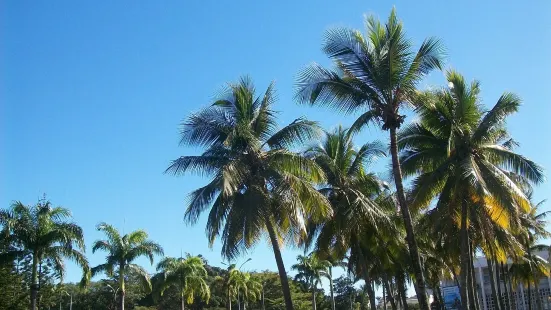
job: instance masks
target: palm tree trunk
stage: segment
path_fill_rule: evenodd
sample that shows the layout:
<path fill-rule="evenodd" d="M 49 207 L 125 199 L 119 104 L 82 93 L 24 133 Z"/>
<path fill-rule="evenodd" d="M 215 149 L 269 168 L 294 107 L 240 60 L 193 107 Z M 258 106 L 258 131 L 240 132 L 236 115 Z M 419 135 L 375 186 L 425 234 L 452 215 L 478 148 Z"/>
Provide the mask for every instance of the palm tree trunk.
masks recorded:
<path fill-rule="evenodd" d="M 390 129 L 390 138 L 391 142 L 390 148 L 392 160 L 393 172 L 397 193 L 399 203 L 406 230 L 406 238 L 408 245 L 416 283 L 415 287 L 420 309 L 421 310 L 430 310 L 427 298 L 424 276 L 414 232 L 412 220 L 410 212 L 407 203 L 404 190 L 401 169 L 399 161 L 397 143 L 397 136 L 396 127 L 392 126 Z"/>
<path fill-rule="evenodd" d="M 540 294 L 539 287 L 539 281 L 540 279 L 536 273 L 536 277 L 534 285 L 535 289 L 536 304 L 538 309 L 539 310 L 543 310 L 543 307 Z"/>
<path fill-rule="evenodd" d="M 383 279 L 384 280 L 384 284 L 386 287 L 387 294 L 388 298 L 389 303 L 390 302 L 392 310 L 397 310 L 397 308 L 395 300 L 393 296 L 392 291 L 390 288 L 389 281 L 387 281 L 387 279 L 386 274 Z"/>
<path fill-rule="evenodd" d="M 472 258 L 471 254 L 469 254 L 469 258 L 468 271 L 469 272 L 468 277 L 468 286 L 469 292 L 468 290 L 470 306 L 471 310 L 479 310 L 477 306 L 476 299 L 476 293 L 475 288 L 476 290 L 475 282 L 476 284 L 473 274 L 472 262 L 471 258 Z M 469 250 L 470 252 L 470 247 Z"/>
<path fill-rule="evenodd" d="M 499 267 L 499 263 L 496 259 L 494 262 L 495 263 L 494 265 L 496 273 L 497 287 L 497 291 L 499 298 L 498 302 L 501 307 L 501 309 L 505 309 L 505 307 L 503 299 L 503 294 L 501 284 L 502 280 L 501 279 L 501 275 Z"/>
<path fill-rule="evenodd" d="M 528 310 L 532 310 L 532 300 L 531 291 L 532 291 L 531 287 L 531 283 L 529 281 L 528 284 Z"/>
<path fill-rule="evenodd" d="M 230 288 L 228 287 L 227 305 L 227 309 L 230 310 L 231 310 L 231 297 Z"/>
<path fill-rule="evenodd" d="M 385 287 L 384 282 L 383 280 L 382 292 L 382 296 L 383 310 L 387 310 L 387 306 Z"/>
<path fill-rule="evenodd" d="M 407 297 L 407 289 L 405 284 L 405 280 L 403 274 L 399 274 L 397 277 L 398 285 L 402 304 L 402 308 L 405 310 L 408 310 Z"/>
<path fill-rule="evenodd" d="M 33 254 L 32 269 L 31 277 L 30 294 L 30 309 L 33 310 L 37 310 L 37 306 L 38 284 L 38 270 L 37 272 L 38 266 L 38 257 L 36 253 Z"/>
<path fill-rule="evenodd" d="M 274 252 L 274 253 L 282 287 L 283 295 L 285 302 L 285 306 L 286 310 L 293 310 L 293 303 L 291 297 L 288 279 L 287 276 L 282 258 L 277 236 L 275 230 L 271 221 L 268 218 L 266 221 L 266 227 L 268 231 Z"/>
<path fill-rule="evenodd" d="M 121 263 L 119 267 L 119 282 L 120 298 L 119 310 L 124 310 L 125 308 L 125 288 L 124 269 L 124 263 Z"/>
<path fill-rule="evenodd" d="M 330 292 L 331 302 L 332 310 L 333 310 L 337 309 L 335 307 L 334 290 L 333 281 L 332 272 L 332 268 L 330 265 L 329 270 L 329 276 Z"/>
<path fill-rule="evenodd" d="M 356 245 L 357 243 L 359 262 L 361 267 L 361 272 L 363 273 L 364 279 L 368 293 L 369 300 L 371 309 L 376 309 L 375 294 L 372 284 L 373 284 L 369 275 L 369 269 L 362 252 L 361 250 L 361 246 L 358 240 L 356 240 Z"/>
<path fill-rule="evenodd" d="M 316 300 L 316 295 L 315 288 L 313 288 L 312 291 L 312 309 L 315 310 L 317 309 Z"/>
<path fill-rule="evenodd" d="M 461 243 L 460 241 L 461 254 L 460 285 L 461 305 L 463 310 L 469 310 L 468 286 L 469 254 L 469 238 L 467 226 L 468 205 L 467 201 L 463 198 L 461 209 L 461 220 L 460 235 Z"/>
<path fill-rule="evenodd" d="M 503 262 L 500 262 L 500 267 L 499 267 L 504 285 L 504 305 L 503 309 L 506 310 L 510 310 L 511 308 L 511 303 L 510 296 L 507 283 L 507 279 L 504 268 Z"/>
<path fill-rule="evenodd" d="M 491 257 L 487 255 L 487 262 L 490 279 L 491 288 L 492 292 L 492 296 L 494 300 L 494 307 L 496 310 L 500 310 L 500 304 L 497 302 L 498 298 L 496 286 L 496 280 L 494 274 L 494 268 Z"/>
<path fill-rule="evenodd" d="M 185 310 L 185 305 L 184 296 L 185 295 L 181 294 L 181 310 Z"/>
<path fill-rule="evenodd" d="M 474 309 L 479 310 L 481 309 L 480 297 L 479 296 L 477 284 L 476 280 L 476 276 L 474 266 L 474 245 L 472 242 L 470 245 L 470 273 L 472 296 L 473 294 Z M 483 286 L 480 287 L 483 289 Z"/>

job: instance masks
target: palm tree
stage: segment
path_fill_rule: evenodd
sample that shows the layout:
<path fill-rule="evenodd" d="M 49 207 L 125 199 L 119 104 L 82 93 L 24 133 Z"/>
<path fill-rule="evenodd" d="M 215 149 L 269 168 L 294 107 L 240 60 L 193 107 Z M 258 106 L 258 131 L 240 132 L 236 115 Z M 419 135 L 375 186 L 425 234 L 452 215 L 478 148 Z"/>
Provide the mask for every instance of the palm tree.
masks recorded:
<path fill-rule="evenodd" d="M 148 234 L 142 230 L 137 230 L 122 236 L 116 228 L 111 225 L 103 222 L 97 225 L 97 229 L 105 233 L 107 239 L 95 241 L 92 248 L 93 253 L 99 250 L 107 252 L 106 262 L 91 269 L 92 277 L 103 272 L 110 277 L 118 276 L 119 304 L 119 309 L 124 310 L 126 289 L 125 284 L 126 278 L 132 273 L 141 281 L 145 289 L 151 291 L 151 283 L 149 275 L 145 269 L 138 265 L 132 262 L 142 256 L 148 257 L 152 265 L 153 263 L 154 255 L 163 255 L 163 250 L 160 245 L 148 239 Z"/>
<path fill-rule="evenodd" d="M 46 262 L 52 262 L 55 272 L 63 279 L 65 269 L 64 258 L 71 260 L 81 267 L 83 272 L 82 284 L 86 284 L 89 278 L 89 271 L 88 262 L 84 254 L 85 248 L 82 228 L 74 223 L 70 222 L 71 214 L 69 210 L 61 207 L 53 207 L 49 201 L 43 199 L 33 206 L 28 206 L 16 201 L 9 210 L 0 210 L 0 224 L 2 228 L 2 237 L 11 242 L 12 246 L 7 252 L 0 253 L 0 260 L 7 261 L 29 257 L 32 261 L 31 268 L 30 299 L 30 310 L 37 310 L 37 296 L 39 292 L 41 280 L 40 278 L 42 265 Z"/>
<path fill-rule="evenodd" d="M 222 240 L 222 255 L 230 260 L 257 243 L 266 232 L 273 248 L 287 310 L 293 309 L 287 276 L 281 255 L 281 247 L 284 235 L 290 238 L 287 242 L 292 242 L 305 234 L 307 218 L 316 221 L 331 215 L 331 209 L 325 197 L 316 191 L 312 184 L 323 182 L 324 174 L 315 163 L 287 149 L 297 143 L 304 143 L 317 136 L 319 131 L 317 123 L 300 118 L 279 130 L 275 130 L 276 120 L 272 105 L 274 101 L 274 84 L 270 85 L 262 97 L 255 98 L 255 87 L 248 78 L 242 78 L 239 82 L 229 84 L 227 91 L 210 106 L 191 116 L 183 123 L 181 134 L 181 144 L 207 148 L 202 154 L 197 156 L 183 156 L 173 161 L 166 171 L 179 175 L 190 171 L 213 177 L 208 184 L 192 192 L 186 212 L 186 220 L 194 224 L 202 213 L 210 207 L 206 230 L 210 244 L 220 236 Z"/>
<path fill-rule="evenodd" d="M 328 198 L 333 209 L 334 216 L 323 222 L 310 224 L 308 237 L 305 244 L 306 248 L 315 243 L 316 252 L 323 258 L 342 260 L 351 250 L 351 257 L 357 258 L 358 268 L 359 273 L 367 283 L 371 282 L 367 269 L 366 247 L 360 243 L 367 242 L 367 233 L 369 229 L 383 223 L 388 223 L 386 212 L 374 201 L 384 185 L 375 175 L 366 171 L 366 166 L 378 156 L 383 156 L 384 152 L 380 143 L 376 142 L 364 144 L 356 150 L 353 140 L 354 132 L 340 127 L 331 133 L 326 133 L 325 139 L 318 145 L 307 150 L 306 155 L 314 160 L 323 170 L 327 178 L 326 184 L 322 184 L 319 191 Z M 371 306 L 375 307 L 375 297 L 370 285 L 368 285 Z"/>
<path fill-rule="evenodd" d="M 317 288 L 321 283 L 321 278 L 328 276 L 328 270 L 331 266 L 329 262 L 325 260 L 321 260 L 316 257 L 316 255 L 311 254 L 307 256 L 301 255 L 297 255 L 297 263 L 292 266 L 292 269 L 297 271 L 295 278 L 295 280 L 301 280 L 305 282 L 309 287 L 312 291 L 312 304 L 313 310 L 316 310 L 316 292 Z"/>
<path fill-rule="evenodd" d="M 517 111 L 521 100 L 512 93 L 504 93 L 489 111 L 483 111 L 479 99 L 479 83 L 475 81 L 468 85 L 460 74 L 454 71 L 448 71 L 447 78 L 450 88 L 418 94 L 415 100 L 421 120 L 406 127 L 399 133 L 399 146 L 402 150 L 401 165 L 405 176 L 417 175 L 413 182 L 413 187 L 411 191 L 412 205 L 421 208 L 428 206 L 433 199 L 438 196 L 436 208 L 449 215 L 457 214 L 460 219 L 451 223 L 460 222 L 461 271 L 460 276 L 461 297 L 464 305 L 468 305 L 467 284 L 470 258 L 469 223 L 485 222 L 487 219 L 506 230 L 519 225 L 519 216 L 530 209 L 529 201 L 524 193 L 527 186 L 542 182 L 543 178 L 542 168 L 522 155 L 515 153 L 513 149 L 516 144 L 508 135 L 504 123 L 507 116 Z"/>
<path fill-rule="evenodd" d="M 421 310 L 429 310 L 420 259 L 416 243 L 410 211 L 407 204 L 398 157 L 397 140 L 397 132 L 406 117 L 400 113 L 400 108 L 409 102 L 419 81 L 433 69 L 441 69 L 443 48 L 437 39 L 429 38 L 423 42 L 417 52 L 414 51 L 411 42 L 405 35 L 402 23 L 398 19 L 393 8 L 386 24 L 382 24 L 374 15 L 367 18 L 367 35 L 363 36 L 360 31 L 346 28 L 339 28 L 328 31 L 326 35 L 323 50 L 334 62 L 337 69 L 332 71 L 315 64 L 301 72 L 298 83 L 297 99 L 301 102 L 331 106 L 340 111 L 347 113 L 359 111 L 363 113 L 354 123 L 353 130 L 359 130 L 370 122 L 374 122 L 382 126 L 383 130 L 389 130 L 393 173 L 401 212 L 405 223 L 409 248 L 416 281 L 416 289 Z"/>
<path fill-rule="evenodd" d="M 184 310 L 186 300 L 189 304 L 193 303 L 195 295 L 199 295 L 201 299 L 208 303 L 210 296 L 210 290 L 205 280 L 207 277 L 207 272 L 204 266 L 203 260 L 197 256 L 191 256 L 188 254 L 185 258 L 179 257 L 181 258 L 166 257 L 157 265 L 157 269 L 160 273 L 160 278 L 159 293 L 162 295 L 167 288 L 171 286 L 176 286 L 178 287 L 181 299 L 181 309 Z"/>

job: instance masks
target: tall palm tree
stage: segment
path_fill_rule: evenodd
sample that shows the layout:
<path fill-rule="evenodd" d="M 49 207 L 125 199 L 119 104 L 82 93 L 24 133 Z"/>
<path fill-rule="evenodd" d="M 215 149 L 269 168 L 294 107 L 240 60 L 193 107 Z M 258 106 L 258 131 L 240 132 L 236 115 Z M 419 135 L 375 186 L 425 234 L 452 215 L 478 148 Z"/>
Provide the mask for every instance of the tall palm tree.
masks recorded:
<path fill-rule="evenodd" d="M 30 309 L 37 310 L 37 298 L 40 288 L 41 266 L 47 261 L 52 262 L 56 273 L 63 279 L 65 269 L 64 258 L 71 260 L 81 267 L 83 271 L 82 284 L 86 284 L 89 278 L 89 268 L 87 259 L 84 255 L 85 248 L 82 228 L 74 223 L 70 222 L 71 214 L 69 210 L 61 207 L 53 207 L 50 202 L 44 199 L 33 206 L 28 206 L 16 201 L 9 210 L 0 210 L 0 224 L 2 228 L 2 238 L 9 240 L 12 246 L 7 252 L 0 253 L 0 260 L 8 261 L 27 257 L 31 258 Z"/>
<path fill-rule="evenodd" d="M 118 276 L 119 304 L 119 310 L 125 310 L 126 279 L 131 273 L 138 277 L 146 290 L 151 291 L 151 283 L 149 275 L 145 269 L 138 265 L 132 262 L 142 256 L 148 257 L 152 265 L 153 263 L 154 255 L 163 255 L 163 250 L 160 245 L 148 239 L 148 234 L 142 230 L 137 230 L 122 236 L 116 228 L 111 225 L 103 222 L 97 225 L 97 229 L 106 235 L 107 239 L 95 241 L 92 248 L 93 253 L 99 250 L 107 252 L 106 262 L 91 269 L 92 277 L 103 272 L 110 277 Z"/>
<path fill-rule="evenodd" d="M 543 178 L 542 168 L 532 161 L 514 151 L 515 141 L 510 139 L 505 127 L 505 118 L 518 110 L 520 99 L 512 93 L 504 93 L 489 111 L 483 111 L 479 96 L 479 83 L 475 81 L 468 85 L 461 74 L 450 70 L 446 75 L 450 88 L 422 93 L 416 97 L 417 111 L 420 115 L 420 121 L 408 126 L 399 133 L 399 146 L 402 150 L 401 165 L 405 176 L 417 175 L 413 181 L 413 187 L 411 191 L 412 205 L 419 208 L 427 207 L 434 198 L 438 196 L 436 208 L 459 218 L 455 223 L 460 223 L 460 238 L 461 260 L 460 282 L 462 303 L 468 308 L 467 283 L 470 259 L 469 220 L 473 223 L 479 222 L 473 217 L 479 215 L 490 219 L 494 223 L 506 229 L 519 225 L 519 216 L 529 210 L 530 204 L 524 192 L 524 187 L 542 182 Z"/>
<path fill-rule="evenodd" d="M 191 256 L 188 254 L 185 258 L 181 257 L 180 258 L 166 257 L 157 265 L 157 270 L 160 274 L 159 293 L 162 295 L 167 288 L 171 286 L 178 287 L 181 299 L 181 309 L 185 310 L 185 302 L 190 304 L 194 302 L 194 297 L 198 295 L 203 300 L 208 303 L 210 296 L 210 289 L 206 282 L 207 272 L 204 266 L 203 259 L 197 256 Z"/>
<path fill-rule="evenodd" d="M 210 245 L 220 236 L 222 241 L 222 253 L 225 258 L 232 259 L 256 244 L 266 232 L 274 251 L 287 310 L 293 309 L 287 276 L 281 253 L 281 247 L 284 237 L 288 237 L 288 242 L 292 242 L 305 234 L 307 218 L 316 221 L 331 215 L 331 209 L 325 197 L 316 191 L 313 185 L 324 181 L 324 174 L 314 162 L 288 149 L 297 143 L 306 143 L 320 132 L 316 123 L 300 118 L 276 131 L 276 118 L 272 106 L 275 100 L 273 83 L 269 86 L 263 96 L 255 98 L 255 88 L 248 78 L 242 78 L 239 82 L 229 84 L 227 91 L 210 106 L 191 116 L 183 123 L 181 134 L 181 144 L 207 148 L 202 154 L 197 156 L 183 156 L 173 161 L 166 171 L 179 175 L 190 171 L 213 177 L 208 184 L 192 192 L 186 212 L 186 221 L 195 223 L 201 213 L 210 208 L 206 230 Z"/>
<path fill-rule="evenodd" d="M 327 197 L 333 209 L 333 217 L 319 223 L 311 223 L 308 237 L 305 244 L 306 248 L 315 243 L 316 252 L 323 258 L 330 258 L 342 261 L 351 250 L 351 257 L 358 258 L 358 275 L 362 276 L 367 283 L 371 282 L 369 275 L 365 253 L 366 249 L 362 242 L 367 242 L 367 233 L 370 227 L 376 227 L 380 224 L 388 222 L 386 214 L 374 200 L 381 191 L 383 184 L 375 175 L 366 171 L 366 166 L 377 157 L 384 155 L 383 147 L 377 142 L 367 143 L 356 149 L 353 140 L 354 132 L 340 127 L 333 132 L 327 134 L 318 146 L 311 147 L 305 154 L 314 160 L 323 170 L 328 180 L 321 185 L 320 192 Z M 368 284 L 368 292 L 372 307 L 375 307 L 375 295 Z"/>
<path fill-rule="evenodd" d="M 328 268 L 331 266 L 329 262 L 325 260 L 321 260 L 316 257 L 316 255 L 311 254 L 307 256 L 301 255 L 297 255 L 297 263 L 292 266 L 293 270 L 298 271 L 294 279 L 304 281 L 309 287 L 312 292 L 312 304 L 313 310 L 316 310 L 317 306 L 316 301 L 316 291 L 318 287 L 321 283 L 321 279 L 327 276 L 328 272 Z"/>
<path fill-rule="evenodd" d="M 398 200 L 406 228 L 408 245 L 415 274 L 417 294 L 421 310 L 429 310 L 420 259 L 416 243 L 410 211 L 406 199 L 398 157 L 397 140 L 397 131 L 404 121 L 405 116 L 401 114 L 400 108 L 409 102 L 419 81 L 433 69 L 441 69 L 443 49 L 438 39 L 430 38 L 424 41 L 418 50 L 414 51 L 411 41 L 406 36 L 401 22 L 393 9 L 385 25 L 372 15 L 366 19 L 367 31 L 366 37 L 358 30 L 339 28 L 328 31 L 326 35 L 323 50 L 334 62 L 337 69 L 332 71 L 315 64 L 301 72 L 298 83 L 297 100 L 311 104 L 328 105 L 345 113 L 361 111 L 363 114 L 354 122 L 353 129 L 358 130 L 372 121 L 381 125 L 383 130 L 388 130 L 390 135 L 390 151 L 392 158 L 392 165 Z"/>

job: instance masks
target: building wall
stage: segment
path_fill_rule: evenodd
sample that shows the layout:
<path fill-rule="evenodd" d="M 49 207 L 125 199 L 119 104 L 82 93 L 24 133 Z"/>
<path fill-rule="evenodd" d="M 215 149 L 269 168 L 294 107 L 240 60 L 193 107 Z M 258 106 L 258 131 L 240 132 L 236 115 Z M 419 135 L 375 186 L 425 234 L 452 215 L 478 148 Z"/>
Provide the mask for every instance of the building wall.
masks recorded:
<path fill-rule="evenodd" d="M 495 310 L 495 301 L 493 300 L 489 272 L 487 265 L 486 257 L 477 257 L 474 263 L 476 283 L 482 310 Z M 512 309 L 521 310 L 529 310 L 529 305 L 528 301 L 529 295 L 527 287 L 523 287 L 519 285 L 519 286 L 513 288 Z M 542 301 L 543 310 L 551 310 L 551 279 L 544 277 L 539 281 L 539 294 Z M 500 279 L 502 298 L 506 305 L 509 301 L 509 297 L 505 295 L 505 284 L 504 279 Z M 536 292 L 533 285 L 531 289 L 532 301 L 532 308 L 533 310 L 537 309 L 536 296 Z M 455 281 L 451 280 L 441 281 L 441 287 L 456 285 Z M 539 252 L 538 255 L 548 260 L 549 256 L 547 252 Z M 507 291 L 510 291 L 510 287 L 513 283 L 507 283 Z M 507 263 L 510 265 L 511 261 Z"/>

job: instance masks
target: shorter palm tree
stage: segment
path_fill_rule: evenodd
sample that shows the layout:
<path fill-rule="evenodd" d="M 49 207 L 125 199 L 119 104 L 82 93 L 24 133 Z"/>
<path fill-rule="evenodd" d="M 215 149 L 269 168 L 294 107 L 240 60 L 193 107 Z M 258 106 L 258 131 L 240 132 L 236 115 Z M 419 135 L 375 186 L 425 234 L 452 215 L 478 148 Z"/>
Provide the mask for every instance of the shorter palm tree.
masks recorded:
<path fill-rule="evenodd" d="M 86 284 L 89 278 L 89 271 L 88 262 L 84 255 L 85 248 L 82 228 L 69 221 L 71 217 L 70 210 L 59 207 L 53 207 L 49 201 L 41 200 L 34 206 L 28 206 L 16 201 L 9 210 L 0 210 L 0 221 L 3 237 L 11 243 L 10 250 L 0 253 L 0 261 L 8 261 L 27 257 L 32 259 L 31 269 L 30 304 L 31 310 L 37 310 L 37 296 L 40 289 L 41 266 L 46 262 L 52 263 L 55 271 L 62 280 L 65 268 L 64 258 L 70 259 L 82 268 L 83 272 L 82 284 Z"/>
<path fill-rule="evenodd" d="M 181 309 L 185 310 L 185 302 L 190 304 L 194 302 L 194 297 L 198 295 L 200 298 L 208 303 L 210 296 L 210 290 L 205 280 L 207 277 L 207 272 L 204 266 L 203 260 L 197 256 L 190 256 L 189 254 L 184 258 L 182 257 L 178 258 L 168 257 L 164 259 L 158 264 L 157 269 L 160 273 L 160 280 L 159 293 L 162 295 L 167 288 L 171 286 L 177 286 L 180 293 L 181 301 Z"/>
<path fill-rule="evenodd" d="M 104 232 L 107 238 L 106 240 L 98 240 L 94 242 L 92 252 L 94 253 L 98 250 L 102 250 L 108 252 L 106 259 L 106 263 L 99 265 L 91 269 L 92 276 L 102 273 L 104 273 L 111 277 L 118 276 L 119 304 L 119 309 L 124 310 L 124 303 L 126 290 L 125 285 L 126 277 L 131 273 L 137 276 L 138 279 L 142 281 L 145 289 L 151 291 L 151 283 L 149 275 L 142 267 L 132 262 L 139 257 L 144 256 L 148 257 L 152 265 L 153 263 L 154 254 L 163 255 L 163 250 L 160 245 L 148 239 L 148 234 L 142 230 L 137 230 L 123 236 L 113 226 L 106 223 L 100 223 L 97 227 L 98 230 Z"/>
<path fill-rule="evenodd" d="M 328 277 L 328 269 L 332 266 L 328 261 L 319 259 L 316 255 L 311 254 L 307 256 L 301 255 L 297 256 L 298 263 L 293 265 L 292 269 L 298 271 L 294 279 L 304 281 L 309 287 L 312 291 L 312 306 L 313 310 L 316 310 L 316 292 L 317 288 L 321 283 L 321 277 Z"/>

